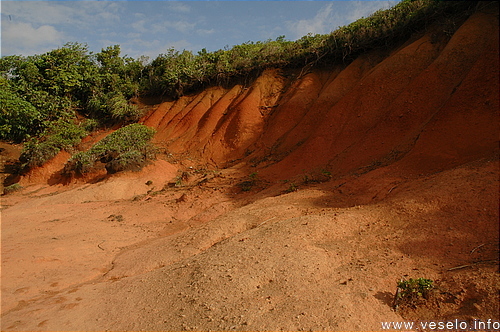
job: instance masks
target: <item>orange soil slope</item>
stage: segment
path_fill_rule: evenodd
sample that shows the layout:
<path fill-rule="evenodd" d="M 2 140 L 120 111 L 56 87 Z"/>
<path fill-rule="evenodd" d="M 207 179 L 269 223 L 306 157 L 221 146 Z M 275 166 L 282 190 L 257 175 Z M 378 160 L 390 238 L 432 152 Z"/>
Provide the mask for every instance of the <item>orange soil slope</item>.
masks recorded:
<path fill-rule="evenodd" d="M 489 154 L 496 150 L 498 139 L 498 33 L 497 18 L 492 15 L 477 13 L 464 23 L 446 44 L 435 40 L 443 37 L 430 32 L 388 54 L 378 50 L 363 55 L 346 67 L 339 66 L 326 70 L 317 69 L 296 80 L 286 80 L 278 70 L 267 70 L 248 87 L 236 86 L 231 89 L 212 88 L 195 95 L 184 97 L 174 102 L 162 103 L 143 122 L 157 129 L 156 141 L 174 154 L 186 154 L 198 158 L 199 162 L 221 167 L 243 160 L 255 166 L 263 176 L 274 179 L 285 179 L 308 172 L 329 171 L 335 178 L 398 162 L 398 167 L 412 174 L 429 173 L 453 167 Z"/>

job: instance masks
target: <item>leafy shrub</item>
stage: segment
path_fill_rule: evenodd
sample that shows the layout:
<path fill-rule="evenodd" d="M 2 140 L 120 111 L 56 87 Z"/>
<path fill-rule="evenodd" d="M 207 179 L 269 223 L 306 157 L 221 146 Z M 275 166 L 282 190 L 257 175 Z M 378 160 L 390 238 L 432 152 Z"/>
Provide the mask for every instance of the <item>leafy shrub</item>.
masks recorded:
<path fill-rule="evenodd" d="M 127 126 L 120 128 L 97 143 L 89 151 L 76 153 L 68 162 L 64 169 L 68 173 L 75 172 L 79 174 L 87 173 L 96 169 L 96 162 L 104 163 L 108 173 L 114 173 L 125 170 L 139 170 L 149 160 L 154 158 L 155 150 L 153 146 L 150 142 L 155 132 L 152 128 L 139 124 L 132 124 Z"/>
<path fill-rule="evenodd" d="M 76 124 L 72 122 L 59 121 L 50 125 L 48 129 L 49 135 L 49 140 L 53 142 L 57 146 L 63 149 L 69 150 L 78 144 L 81 140 L 81 139 L 87 135 L 87 132 L 83 126 Z"/>
<path fill-rule="evenodd" d="M 98 120 L 96 119 L 87 119 L 81 124 L 82 128 L 88 132 L 91 132 L 99 128 L 100 125 Z"/>
<path fill-rule="evenodd" d="M 298 190 L 298 186 L 294 183 L 290 183 L 289 188 L 284 191 L 284 193 L 290 193 L 294 192 Z"/>
<path fill-rule="evenodd" d="M 123 94 L 115 92 L 113 92 L 103 95 L 95 95 L 88 101 L 87 106 L 88 111 L 96 118 L 100 118 L 101 122 L 124 123 L 137 122 L 142 114 L 142 113 L 137 106 L 129 104 Z"/>
<path fill-rule="evenodd" d="M 94 168 L 94 164 L 96 159 L 95 156 L 87 152 L 78 152 L 74 154 L 65 166 L 65 172 L 68 173 L 72 171 L 76 171 L 77 173 L 82 174 L 91 172 Z"/>
<path fill-rule="evenodd" d="M 8 81 L 0 78 L 0 139 L 18 142 L 22 141 L 31 135 L 35 134 L 38 130 L 40 125 L 41 115 L 33 105 L 22 98 L 14 92 L 12 90 Z"/>
<path fill-rule="evenodd" d="M 62 150 L 70 150 L 78 144 L 87 133 L 84 127 L 77 125 L 72 122 L 67 122 L 60 120 L 51 124 L 50 124 L 43 134 L 41 139 L 33 138 L 26 143 L 21 154 L 20 159 L 24 170 L 43 165 L 47 161 L 54 157 Z"/>
<path fill-rule="evenodd" d="M 26 115 L 37 116 L 40 128 L 36 133 L 28 132 L 31 136 L 41 134 L 48 123 L 62 119 L 68 121 L 76 118 L 76 111 L 85 116 L 93 116 L 105 123 L 111 120 L 115 122 L 123 121 L 137 121 L 139 112 L 137 108 L 128 104 L 126 100 L 139 93 L 139 83 L 144 59 L 138 60 L 120 56 L 120 47 L 116 45 L 103 50 L 96 54 L 89 53 L 87 45 L 76 43 L 67 43 L 62 47 L 43 54 L 30 56 L 12 56 L 0 57 L 1 93 L 0 99 L 14 100 L 17 105 L 20 100 L 30 103 L 36 110 L 23 103 L 21 110 L 26 109 L 23 113 L 17 109 L 13 109 L 23 117 L 15 115 L 9 108 L 9 119 L 22 119 L 24 128 L 35 128 L 32 124 L 24 125 Z M 2 132 L 15 133 L 9 124 L 2 124 Z M 20 136 L 24 139 L 25 133 L 21 132 Z"/>
<path fill-rule="evenodd" d="M 427 294 L 429 290 L 433 288 L 433 280 L 422 278 L 414 279 L 410 278 L 409 280 L 399 281 L 398 284 L 398 288 L 401 289 L 400 296 L 402 298 L 415 297 L 413 296 L 421 297 Z"/>
<path fill-rule="evenodd" d="M 22 165 L 21 169 L 26 170 L 43 165 L 47 161 L 54 157 L 60 152 L 60 148 L 58 147 L 48 138 L 47 140 L 39 142 L 38 140 L 34 139 L 27 142 L 24 146 L 23 150 L 19 159 Z"/>
<path fill-rule="evenodd" d="M 109 99 L 108 99 L 106 103 L 108 113 L 109 112 L 111 119 L 121 122 L 134 122 L 139 120 L 141 113 L 138 107 L 134 105 L 129 104 L 125 98 L 120 92 Z"/>
<path fill-rule="evenodd" d="M 35 107 L 41 114 L 44 123 L 48 123 L 62 119 L 68 121 L 75 118 L 74 106 L 71 100 L 68 96 L 56 96 L 47 91 L 30 89 L 23 89 L 18 91 L 18 95 L 21 95 Z"/>

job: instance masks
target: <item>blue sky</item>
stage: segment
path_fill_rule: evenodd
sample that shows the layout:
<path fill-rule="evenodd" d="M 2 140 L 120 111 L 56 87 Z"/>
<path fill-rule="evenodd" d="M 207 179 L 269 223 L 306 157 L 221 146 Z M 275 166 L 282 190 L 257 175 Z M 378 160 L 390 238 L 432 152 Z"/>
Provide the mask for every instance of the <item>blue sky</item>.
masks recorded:
<path fill-rule="evenodd" d="M 122 54 L 137 58 L 143 54 L 153 59 L 160 53 L 164 53 L 171 47 L 180 50 L 186 49 L 196 52 L 205 47 L 209 52 L 250 41 L 263 41 L 285 35 L 287 40 L 295 40 L 309 33 L 328 33 L 361 17 L 365 17 L 379 9 L 386 9 L 395 5 L 398 1 L 7 1 L 0 2 L 1 8 L 1 56 L 19 54 L 26 55 L 41 54 L 70 42 L 87 43 L 90 51 L 98 52 L 103 48 L 117 44 L 121 46 Z"/>

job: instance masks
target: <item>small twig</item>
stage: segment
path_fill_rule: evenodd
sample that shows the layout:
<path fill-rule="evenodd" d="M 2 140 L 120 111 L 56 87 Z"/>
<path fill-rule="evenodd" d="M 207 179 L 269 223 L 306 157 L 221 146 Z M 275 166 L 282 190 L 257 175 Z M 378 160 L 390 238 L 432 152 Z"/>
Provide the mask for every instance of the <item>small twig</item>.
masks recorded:
<path fill-rule="evenodd" d="M 101 247 L 101 244 L 105 242 L 107 240 L 103 240 L 102 242 L 97 245 L 99 249 L 103 250 L 104 252 L 105 249 Z"/>
<path fill-rule="evenodd" d="M 388 194 L 392 192 L 397 186 L 395 186 L 391 188 L 388 192 Z"/>
<path fill-rule="evenodd" d="M 480 248 L 485 245 L 487 244 L 485 243 L 484 243 L 480 245 L 471 250 L 470 253 L 471 254 L 476 250 Z"/>
<path fill-rule="evenodd" d="M 257 226 L 260 226 L 269 221 L 276 218 L 277 217 L 273 217 L 271 218 L 270 218 L 264 221 Z"/>
<path fill-rule="evenodd" d="M 473 263 L 465 265 L 463 265 L 451 268 L 446 271 L 451 271 L 460 269 L 468 267 L 471 267 L 478 264 L 485 263 L 493 262 L 497 262 L 500 260 L 496 259 L 493 259 L 489 260 L 485 260 L 477 261 Z"/>
<path fill-rule="evenodd" d="M 399 295 L 400 289 L 401 288 L 397 287 L 393 302 L 393 310 L 396 311 L 398 310 L 399 304 Z"/>
<path fill-rule="evenodd" d="M 447 270 L 447 271 L 451 271 L 460 269 L 468 267 L 470 267 L 473 265 L 462 265 L 460 266 L 454 267 Z"/>
<path fill-rule="evenodd" d="M 490 242 L 484 243 L 476 247 L 470 251 L 470 255 L 471 254 L 476 250 L 486 245 L 498 244 L 498 241 L 494 241 Z M 498 250 L 498 247 L 497 248 Z"/>

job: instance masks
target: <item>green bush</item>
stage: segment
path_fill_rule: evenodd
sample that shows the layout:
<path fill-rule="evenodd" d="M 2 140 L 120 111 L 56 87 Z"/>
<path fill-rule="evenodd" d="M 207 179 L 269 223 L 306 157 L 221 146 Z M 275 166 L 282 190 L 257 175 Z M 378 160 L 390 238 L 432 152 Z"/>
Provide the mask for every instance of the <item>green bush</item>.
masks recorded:
<path fill-rule="evenodd" d="M 22 98 L 12 90 L 7 80 L 0 78 L 0 139 L 18 142 L 22 141 L 31 135 L 36 134 L 40 126 L 41 116 L 40 112 L 30 103 Z"/>
<path fill-rule="evenodd" d="M 50 124 L 43 134 L 41 139 L 33 138 L 26 142 L 20 157 L 23 169 L 28 169 L 40 166 L 57 155 L 62 150 L 70 150 L 76 146 L 81 140 L 88 133 L 83 126 L 78 125 L 72 122 L 67 122 L 60 120 L 51 124 Z"/>
<path fill-rule="evenodd" d="M 155 149 L 150 141 L 155 133 L 155 129 L 139 124 L 132 124 L 127 126 L 120 128 L 97 143 L 89 151 L 76 153 L 68 162 L 65 168 L 66 172 L 74 172 L 80 174 L 88 173 L 96 169 L 96 162 L 105 163 L 108 173 L 114 173 L 125 170 L 139 170 L 149 160 L 154 158 L 155 154 Z"/>
<path fill-rule="evenodd" d="M 129 123 L 138 121 L 141 117 L 142 113 L 138 107 L 129 103 L 122 93 L 112 92 L 102 95 L 95 95 L 88 101 L 87 106 L 88 111 L 96 118 L 97 118 L 104 123 Z"/>
<path fill-rule="evenodd" d="M 100 124 L 98 120 L 96 119 L 87 119 L 81 124 L 82 128 L 88 132 L 91 132 L 99 128 Z"/>
<path fill-rule="evenodd" d="M 19 159 L 22 165 L 21 169 L 26 170 L 43 165 L 47 161 L 54 157 L 60 152 L 60 148 L 58 147 L 49 139 L 45 141 L 39 142 L 35 139 L 33 139 L 25 143 L 23 150 Z"/>
<path fill-rule="evenodd" d="M 91 172 L 94 168 L 94 164 L 96 160 L 95 156 L 89 153 L 85 152 L 79 152 L 74 154 L 68 162 L 65 167 L 65 171 L 68 172 L 73 170 L 80 174 Z"/>
<path fill-rule="evenodd" d="M 138 121 L 141 115 L 141 113 L 138 107 L 134 105 L 129 104 L 125 97 L 121 93 L 117 93 L 106 101 L 106 106 L 110 116 L 115 121 L 128 123 Z"/>
<path fill-rule="evenodd" d="M 67 43 L 62 47 L 43 54 L 30 56 L 12 56 L 0 57 L 0 99 L 2 104 L 0 118 L 1 138 L 8 139 L 23 140 L 27 135 L 36 136 L 42 134 L 46 124 L 63 119 L 67 121 L 74 120 L 77 114 L 97 119 L 102 123 L 132 122 L 138 120 L 140 113 L 136 107 L 127 103 L 128 99 L 138 94 L 144 59 L 137 60 L 127 57 L 120 56 L 121 51 L 118 45 L 107 48 L 96 54 L 89 53 L 87 45 L 76 43 Z"/>

